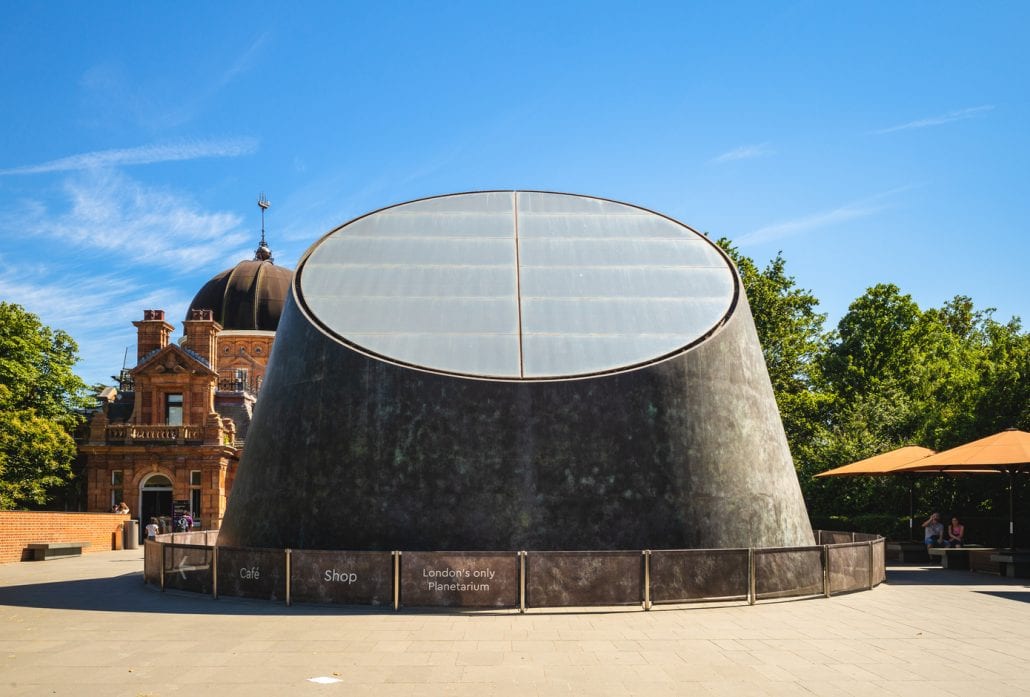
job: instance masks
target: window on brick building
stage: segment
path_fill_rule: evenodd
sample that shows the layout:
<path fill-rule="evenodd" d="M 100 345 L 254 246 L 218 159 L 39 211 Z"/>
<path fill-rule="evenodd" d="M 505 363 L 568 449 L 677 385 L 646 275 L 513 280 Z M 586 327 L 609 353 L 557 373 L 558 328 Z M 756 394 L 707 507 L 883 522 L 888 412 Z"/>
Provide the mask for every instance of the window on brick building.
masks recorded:
<path fill-rule="evenodd" d="M 183 395 L 180 393 L 171 393 L 166 395 L 166 425 L 179 426 L 183 424 Z"/>
<path fill-rule="evenodd" d="M 111 470 L 111 506 L 113 508 L 124 500 L 123 479 L 123 470 Z"/>
<path fill-rule="evenodd" d="M 201 515 L 201 488 L 202 476 L 200 470 L 190 470 L 191 503 L 192 515 L 194 519 L 199 519 Z"/>

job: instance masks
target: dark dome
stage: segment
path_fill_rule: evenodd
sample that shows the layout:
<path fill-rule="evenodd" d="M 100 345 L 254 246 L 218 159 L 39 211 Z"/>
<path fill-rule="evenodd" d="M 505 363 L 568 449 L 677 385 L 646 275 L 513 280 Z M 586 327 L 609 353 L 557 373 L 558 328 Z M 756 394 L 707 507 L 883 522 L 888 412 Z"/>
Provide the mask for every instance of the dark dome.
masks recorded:
<path fill-rule="evenodd" d="M 218 274 L 204 285 L 192 300 L 189 309 L 209 309 L 213 311 L 215 320 L 226 330 L 255 330 L 276 331 L 292 277 L 292 270 L 275 265 L 271 260 L 254 259 L 240 262 L 234 267 Z"/>

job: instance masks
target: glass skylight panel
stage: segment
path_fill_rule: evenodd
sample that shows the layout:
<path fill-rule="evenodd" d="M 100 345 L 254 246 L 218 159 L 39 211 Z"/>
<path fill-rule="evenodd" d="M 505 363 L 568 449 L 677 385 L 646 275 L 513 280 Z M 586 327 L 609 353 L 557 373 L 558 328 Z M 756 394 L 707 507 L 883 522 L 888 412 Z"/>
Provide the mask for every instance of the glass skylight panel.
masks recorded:
<path fill-rule="evenodd" d="M 578 196 L 529 192 L 486 192 L 441 197 L 395 206 L 351 222 L 322 239 L 302 264 L 299 283 L 304 303 L 325 327 L 358 347 L 385 358 L 444 372 L 507 379 L 548 379 L 611 371 L 642 364 L 678 351 L 712 331 L 731 308 L 736 283 L 731 267 L 708 240 L 674 221 L 629 205 Z"/>

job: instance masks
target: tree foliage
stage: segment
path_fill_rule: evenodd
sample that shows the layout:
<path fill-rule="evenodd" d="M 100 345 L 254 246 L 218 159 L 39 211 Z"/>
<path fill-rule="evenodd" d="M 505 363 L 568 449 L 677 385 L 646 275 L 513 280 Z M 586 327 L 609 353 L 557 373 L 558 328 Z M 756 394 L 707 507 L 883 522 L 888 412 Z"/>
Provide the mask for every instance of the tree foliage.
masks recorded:
<path fill-rule="evenodd" d="M 818 300 L 811 292 L 797 288 L 779 253 L 763 270 L 724 240 L 719 240 L 739 269 L 750 304 L 810 513 L 818 517 L 839 514 L 899 512 L 907 509 L 908 483 L 897 478 L 868 478 L 812 479 L 819 472 L 913 443 L 941 450 L 1012 427 L 1030 430 L 1030 337 L 1016 318 L 1002 324 L 993 318 L 993 309 L 977 309 L 971 298 L 959 295 L 937 308 L 924 309 L 894 284 L 876 284 L 853 301 L 832 332 L 823 332 L 824 315 L 817 312 Z M 1004 489 L 987 477 L 962 479 L 925 477 L 920 487 L 927 504 L 968 515 L 991 514 L 1004 509 Z"/>
<path fill-rule="evenodd" d="M 0 510 L 29 504 L 44 505 L 51 491 L 69 480 L 75 448 L 71 433 L 81 419 L 81 410 L 84 406 L 85 383 L 71 370 L 76 360 L 77 345 L 67 333 L 44 326 L 37 316 L 14 304 L 0 302 Z"/>

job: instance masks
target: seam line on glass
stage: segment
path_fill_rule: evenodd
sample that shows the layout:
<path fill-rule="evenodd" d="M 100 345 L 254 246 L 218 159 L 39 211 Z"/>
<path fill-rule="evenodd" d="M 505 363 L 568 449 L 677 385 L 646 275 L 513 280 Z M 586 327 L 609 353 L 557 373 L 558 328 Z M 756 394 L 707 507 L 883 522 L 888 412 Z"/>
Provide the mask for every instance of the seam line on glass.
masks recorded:
<path fill-rule="evenodd" d="M 522 309 L 521 286 L 521 273 L 519 239 L 518 196 L 518 192 L 513 190 L 512 194 L 515 250 L 516 256 L 515 264 L 516 276 L 516 291 L 518 318 L 518 343 L 519 377 L 525 377 L 523 350 Z"/>

